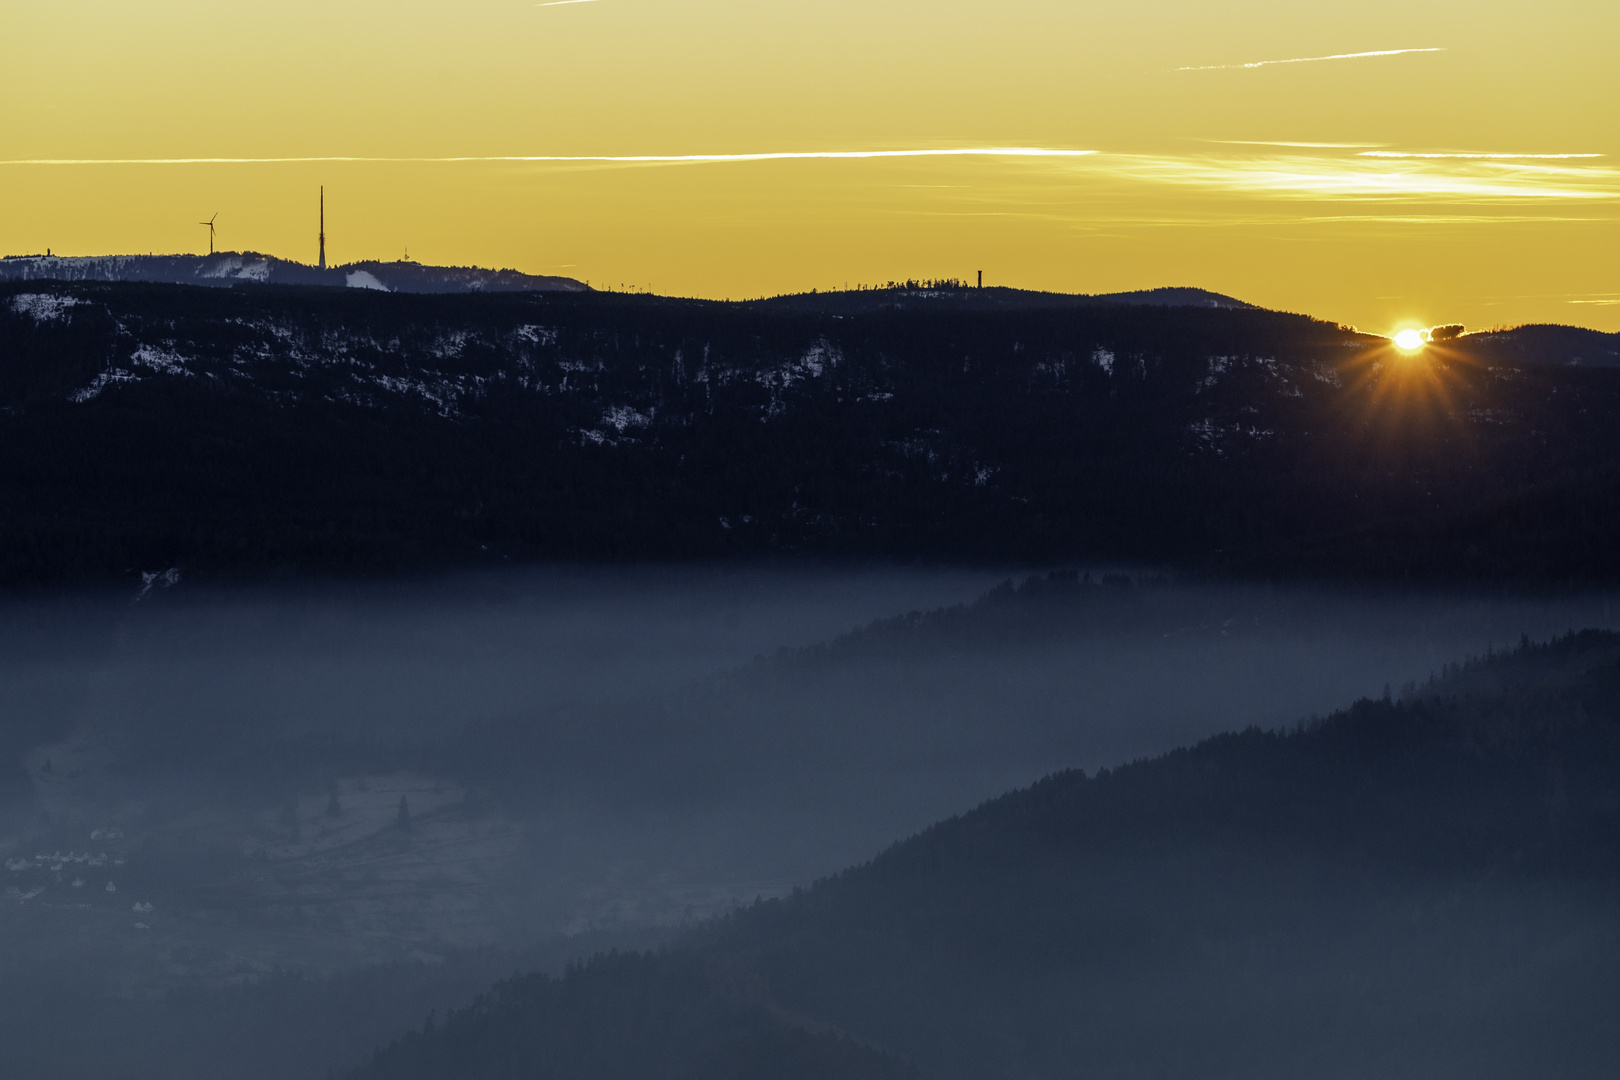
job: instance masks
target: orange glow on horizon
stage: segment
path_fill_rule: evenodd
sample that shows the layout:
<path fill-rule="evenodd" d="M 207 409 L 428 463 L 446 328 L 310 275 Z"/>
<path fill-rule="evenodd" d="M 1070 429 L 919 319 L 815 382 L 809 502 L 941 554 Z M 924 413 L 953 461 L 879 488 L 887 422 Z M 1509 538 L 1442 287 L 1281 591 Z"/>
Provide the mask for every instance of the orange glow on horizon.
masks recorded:
<path fill-rule="evenodd" d="M 1620 106 L 1608 44 L 1620 37 L 1620 5 L 1539 9 L 1489 0 L 1462 19 L 1438 0 L 1280 11 L 1256 0 L 1213 8 L 1186 0 L 1089 8 L 1047 0 L 988 5 L 957 0 L 833 0 L 811 7 L 718 0 L 618 0 L 538 6 L 532 1 L 310 0 L 222 7 L 202 0 L 89 1 L 15 6 L 0 43 L 11 92 L 0 148 L 0 254 L 206 251 L 207 235 L 193 224 L 219 210 L 218 247 L 315 262 L 316 190 L 326 186 L 329 260 L 412 257 L 424 262 L 502 267 L 682 295 L 736 298 L 906 278 L 969 277 L 984 269 L 986 283 L 1081 293 L 1187 284 L 1338 321 L 1380 326 L 1446 315 L 1476 327 L 1547 320 L 1620 330 Z"/>

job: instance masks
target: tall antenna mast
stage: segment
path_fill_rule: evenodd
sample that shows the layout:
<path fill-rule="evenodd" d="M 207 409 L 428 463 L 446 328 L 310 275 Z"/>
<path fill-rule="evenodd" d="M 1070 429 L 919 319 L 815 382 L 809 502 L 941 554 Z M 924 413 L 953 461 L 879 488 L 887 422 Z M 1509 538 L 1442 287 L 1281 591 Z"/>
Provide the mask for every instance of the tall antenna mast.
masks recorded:
<path fill-rule="evenodd" d="M 319 268 L 324 270 L 326 266 L 324 224 L 324 184 L 320 189 L 320 220 L 319 243 Z"/>

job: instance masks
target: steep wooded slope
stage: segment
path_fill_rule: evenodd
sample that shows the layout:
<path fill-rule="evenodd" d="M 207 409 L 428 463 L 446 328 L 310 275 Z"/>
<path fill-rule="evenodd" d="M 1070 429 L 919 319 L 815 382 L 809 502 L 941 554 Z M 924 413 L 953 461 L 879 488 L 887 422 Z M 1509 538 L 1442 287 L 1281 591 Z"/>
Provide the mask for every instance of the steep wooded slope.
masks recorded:
<path fill-rule="evenodd" d="M 1620 1053 L 1620 638 L 1587 632 L 1457 669 L 1404 701 L 1370 701 L 1289 732 L 1245 731 L 1100 775 L 1060 774 L 941 824 L 840 876 L 694 931 L 671 953 L 594 962 L 564 979 L 510 982 L 449 1024 L 396 1043 L 356 1075 L 382 1080 L 404 1077 L 608 1076 L 651 1037 L 625 1032 L 653 1007 L 669 971 L 690 972 L 694 1000 L 722 999 L 791 1030 L 846 1039 L 913 1063 L 924 1077 L 1265 1077 L 1613 1075 Z M 576 1032 L 613 1024 L 627 1042 L 608 1055 L 580 1054 Z M 683 1037 L 726 1040 L 722 1025 L 695 1017 Z M 826 1062 L 816 1076 L 865 1075 Z M 646 1076 L 681 1075 L 653 1066 Z"/>

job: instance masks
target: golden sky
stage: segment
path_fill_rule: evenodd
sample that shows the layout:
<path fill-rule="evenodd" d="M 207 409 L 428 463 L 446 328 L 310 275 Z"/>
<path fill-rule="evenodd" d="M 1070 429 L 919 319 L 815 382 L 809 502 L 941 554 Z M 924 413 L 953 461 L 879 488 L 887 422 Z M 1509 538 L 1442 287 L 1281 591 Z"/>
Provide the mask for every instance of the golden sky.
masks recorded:
<path fill-rule="evenodd" d="M 509 267 L 670 294 L 733 298 L 914 277 L 986 276 L 986 283 L 1086 293 L 1189 284 L 1382 332 L 1401 324 L 1567 322 L 1620 331 L 1620 4 L 1613 0 L 1288 2 L 970 0 L 597 0 L 536 6 L 531 0 L 7 0 L 1 5 L 0 254 L 207 251 L 206 217 L 218 211 L 219 246 L 314 262 L 316 187 L 326 185 L 328 249 L 332 261 L 409 256 L 423 262 Z M 922 150 L 927 156 L 747 156 Z M 554 160 L 688 157 L 743 154 L 743 160 Z"/>

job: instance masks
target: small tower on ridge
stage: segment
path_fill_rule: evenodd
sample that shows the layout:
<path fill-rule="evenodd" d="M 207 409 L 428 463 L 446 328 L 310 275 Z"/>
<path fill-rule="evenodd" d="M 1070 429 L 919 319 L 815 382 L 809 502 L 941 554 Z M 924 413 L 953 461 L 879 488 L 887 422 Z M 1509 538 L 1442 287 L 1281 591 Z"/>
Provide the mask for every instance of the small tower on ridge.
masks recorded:
<path fill-rule="evenodd" d="M 320 269 L 324 270 L 326 266 L 324 225 L 324 186 L 320 187 L 320 220 L 319 243 L 319 257 L 318 264 Z"/>

